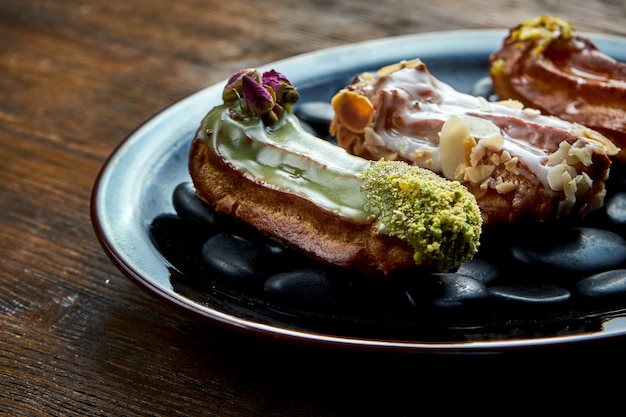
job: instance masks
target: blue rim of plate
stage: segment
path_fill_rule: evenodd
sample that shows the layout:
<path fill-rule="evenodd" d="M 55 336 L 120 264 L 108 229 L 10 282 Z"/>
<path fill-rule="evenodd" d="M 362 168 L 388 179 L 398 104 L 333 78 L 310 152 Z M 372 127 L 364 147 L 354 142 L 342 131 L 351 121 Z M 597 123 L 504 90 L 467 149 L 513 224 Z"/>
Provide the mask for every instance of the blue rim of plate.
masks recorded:
<path fill-rule="evenodd" d="M 220 303 L 209 305 L 195 301 L 175 291 L 170 280 L 172 267 L 153 245 L 148 232 L 151 220 L 162 213 L 174 213 L 170 195 L 177 184 L 190 180 L 187 169 L 187 152 L 192 136 L 204 115 L 214 106 L 220 104 L 225 79 L 173 104 L 146 121 L 121 142 L 105 162 L 95 181 L 91 198 L 91 217 L 96 236 L 109 259 L 126 277 L 155 297 L 212 324 L 249 335 L 277 341 L 314 346 L 379 351 L 430 353 L 473 352 L 497 352 L 524 348 L 561 346 L 626 336 L 626 317 L 606 317 L 601 330 L 571 335 L 506 340 L 448 341 L 391 340 L 337 335 L 291 327 L 287 324 L 222 309 Z M 326 100 L 334 91 L 324 91 L 324 85 L 334 86 L 358 73 L 402 60 L 421 58 L 436 77 L 438 71 L 429 64 L 438 61 L 448 69 L 441 79 L 461 90 L 468 89 L 467 79 L 475 80 L 480 74 L 487 75 L 487 57 L 499 48 L 508 31 L 502 29 L 434 32 L 393 37 L 339 46 L 303 54 L 262 66 L 260 70 L 274 69 L 286 75 L 302 93 L 312 91 L 308 100 Z M 588 34 L 601 50 L 620 60 L 626 60 L 626 39 L 612 35 Z"/>

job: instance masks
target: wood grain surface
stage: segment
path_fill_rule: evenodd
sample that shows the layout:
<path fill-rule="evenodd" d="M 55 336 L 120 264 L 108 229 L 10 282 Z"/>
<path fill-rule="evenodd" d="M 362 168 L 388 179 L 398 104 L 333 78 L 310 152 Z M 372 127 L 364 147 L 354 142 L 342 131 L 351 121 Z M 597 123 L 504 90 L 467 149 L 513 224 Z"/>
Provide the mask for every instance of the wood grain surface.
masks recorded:
<path fill-rule="evenodd" d="M 268 341 L 253 340 L 204 324 L 154 299 L 121 275 L 99 246 L 90 219 L 90 193 L 99 170 L 116 146 L 141 123 L 179 99 L 228 76 L 238 68 L 256 66 L 321 48 L 395 35 L 465 28 L 507 28 L 539 13 L 557 14 L 574 22 L 578 29 L 626 36 L 626 7 L 622 1 L 601 0 L 488 1 L 484 0 L 423 2 L 404 0 L 245 1 L 183 0 L 0 0 L 0 414 L 15 416 L 205 416 L 302 416 L 413 415 L 438 387 L 463 391 L 479 375 L 509 375 L 534 369 L 519 366 L 518 357 L 433 357 L 321 351 L 303 346 L 286 346 Z M 533 354 L 531 359 L 559 372 L 595 366 L 598 360 L 617 357 L 625 345 L 616 342 L 595 350 L 586 346 L 573 361 L 562 354 Z M 489 392 L 496 385 L 494 381 L 484 388 Z"/>

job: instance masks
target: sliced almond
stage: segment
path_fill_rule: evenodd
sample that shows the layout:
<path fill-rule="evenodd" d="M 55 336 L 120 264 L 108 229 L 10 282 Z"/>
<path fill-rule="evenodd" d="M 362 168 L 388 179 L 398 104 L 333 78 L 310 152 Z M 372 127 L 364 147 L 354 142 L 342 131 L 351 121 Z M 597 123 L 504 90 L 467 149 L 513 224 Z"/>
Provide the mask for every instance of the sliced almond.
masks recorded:
<path fill-rule="evenodd" d="M 369 99 L 355 92 L 345 90 L 336 94 L 333 98 L 331 103 L 336 116 L 346 128 L 355 133 L 363 133 L 367 127 L 371 125 L 374 117 L 374 108 Z"/>
<path fill-rule="evenodd" d="M 441 167 L 443 175 L 449 179 L 454 179 L 460 165 L 464 168 L 466 161 L 464 141 L 470 136 L 470 130 L 466 122 L 457 116 L 452 116 L 444 123 L 439 134 L 440 139 L 439 143 L 440 159 Z"/>
<path fill-rule="evenodd" d="M 497 183 L 495 187 L 499 194 L 506 194 L 515 190 L 516 186 L 515 185 L 512 181 L 502 181 Z"/>

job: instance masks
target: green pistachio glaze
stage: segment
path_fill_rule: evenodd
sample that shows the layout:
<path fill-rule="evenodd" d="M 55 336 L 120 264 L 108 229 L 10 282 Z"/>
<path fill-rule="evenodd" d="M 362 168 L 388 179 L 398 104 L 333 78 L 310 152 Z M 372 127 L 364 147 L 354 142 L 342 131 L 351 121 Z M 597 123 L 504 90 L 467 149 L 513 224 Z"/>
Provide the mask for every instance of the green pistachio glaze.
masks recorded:
<path fill-rule="evenodd" d="M 365 210 L 365 195 L 360 191 L 363 185 L 361 177 L 369 167 L 370 161 L 352 155 L 332 144 L 305 131 L 295 116 L 286 111 L 275 125 L 267 126 L 257 117 L 242 117 L 238 108 L 231 103 L 214 108 L 204 119 L 197 135 L 203 140 L 230 165 L 236 170 L 244 174 L 251 180 L 270 187 L 302 196 L 327 210 L 353 222 L 363 222 L 371 220 L 373 216 Z"/>

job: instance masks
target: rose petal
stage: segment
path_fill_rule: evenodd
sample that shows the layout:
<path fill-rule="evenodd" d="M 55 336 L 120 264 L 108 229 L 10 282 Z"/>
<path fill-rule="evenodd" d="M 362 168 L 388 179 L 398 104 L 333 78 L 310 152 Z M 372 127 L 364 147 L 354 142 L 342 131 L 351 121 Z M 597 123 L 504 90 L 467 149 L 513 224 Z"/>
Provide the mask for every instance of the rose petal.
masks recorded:
<path fill-rule="evenodd" d="M 242 79 L 243 96 L 246 101 L 250 113 L 255 116 L 260 116 L 272 109 L 274 105 L 274 101 L 272 96 L 265 87 L 251 77 L 244 75 Z"/>
<path fill-rule="evenodd" d="M 229 78 L 223 91 L 222 97 L 224 101 L 232 101 L 236 100 L 241 97 L 243 93 L 242 84 L 242 79 L 245 75 L 257 81 L 260 81 L 261 76 L 257 70 L 252 68 L 246 68 L 238 71 L 233 75 Z"/>

